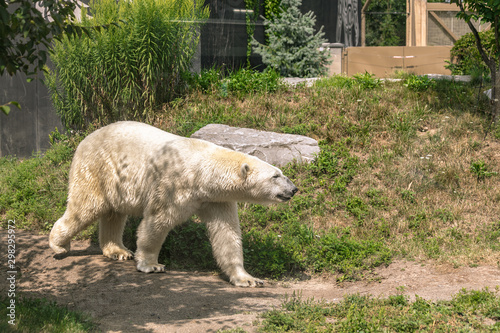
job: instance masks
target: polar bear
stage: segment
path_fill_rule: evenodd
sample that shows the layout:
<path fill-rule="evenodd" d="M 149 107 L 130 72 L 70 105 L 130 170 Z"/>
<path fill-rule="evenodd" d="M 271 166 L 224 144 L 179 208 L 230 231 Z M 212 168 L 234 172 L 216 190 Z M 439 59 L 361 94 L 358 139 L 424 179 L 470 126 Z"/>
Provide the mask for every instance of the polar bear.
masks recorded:
<path fill-rule="evenodd" d="M 208 234 L 216 261 L 231 283 L 237 286 L 256 287 L 264 282 L 249 275 L 244 268 L 241 235 L 236 202 L 247 202 L 265 204 L 287 202 L 299 190 L 279 169 L 255 157 L 218 146 L 202 140 L 180 137 L 142 123 L 126 121 L 112 124 L 95 131 L 83 140 L 77 148 L 70 169 L 67 208 L 64 214 L 53 226 L 49 239 L 49 245 L 58 254 L 69 252 L 72 237 L 99 219 L 99 242 L 104 256 L 117 260 L 131 259 L 134 255 L 121 243 L 127 215 L 143 216 L 137 232 L 137 250 L 135 254 L 137 270 L 148 273 L 165 271 L 165 266 L 158 263 L 158 256 L 163 242 L 171 229 L 196 215 L 207 225 Z"/>

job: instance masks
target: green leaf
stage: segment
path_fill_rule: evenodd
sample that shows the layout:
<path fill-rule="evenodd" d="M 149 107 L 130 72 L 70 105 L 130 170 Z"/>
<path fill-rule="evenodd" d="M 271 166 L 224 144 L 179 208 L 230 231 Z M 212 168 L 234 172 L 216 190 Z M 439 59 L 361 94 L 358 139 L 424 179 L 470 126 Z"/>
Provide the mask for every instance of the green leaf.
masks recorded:
<path fill-rule="evenodd" d="M 20 103 L 19 103 L 15 101 L 12 101 L 8 104 L 11 104 L 15 106 L 20 109 L 21 109 L 21 107 Z"/>
<path fill-rule="evenodd" d="M 8 115 L 10 112 L 10 107 L 6 105 L 1 105 L 3 106 L 0 106 L 1 111 L 6 115 Z"/>

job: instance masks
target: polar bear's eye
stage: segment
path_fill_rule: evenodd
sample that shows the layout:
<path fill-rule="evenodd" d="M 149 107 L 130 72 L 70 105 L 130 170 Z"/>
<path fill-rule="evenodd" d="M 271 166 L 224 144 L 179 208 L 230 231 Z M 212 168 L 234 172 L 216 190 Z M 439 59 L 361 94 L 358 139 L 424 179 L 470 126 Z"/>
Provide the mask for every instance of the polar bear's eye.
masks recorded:
<path fill-rule="evenodd" d="M 276 174 L 271 177 L 274 179 L 276 179 L 280 177 L 280 175 L 278 174 Z"/>

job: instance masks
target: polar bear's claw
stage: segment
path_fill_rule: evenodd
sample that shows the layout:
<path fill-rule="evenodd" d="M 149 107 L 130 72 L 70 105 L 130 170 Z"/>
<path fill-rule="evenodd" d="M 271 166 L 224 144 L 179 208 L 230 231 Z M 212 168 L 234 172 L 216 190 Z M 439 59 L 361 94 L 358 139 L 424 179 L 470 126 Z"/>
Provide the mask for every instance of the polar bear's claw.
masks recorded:
<path fill-rule="evenodd" d="M 160 272 L 164 272 L 165 270 L 165 265 L 159 264 L 148 265 L 143 263 L 139 263 L 137 266 L 137 270 L 145 273 Z"/>
<path fill-rule="evenodd" d="M 133 259 L 133 254 L 129 252 L 125 253 L 119 254 L 113 254 L 113 258 L 111 259 L 118 260 L 128 260 Z"/>
<path fill-rule="evenodd" d="M 111 259 L 116 260 L 128 260 L 133 258 L 133 253 L 125 248 L 120 248 L 114 247 L 116 248 L 105 248 L 103 251 L 103 255 Z"/>
<path fill-rule="evenodd" d="M 231 281 L 235 286 L 242 287 L 263 287 L 264 285 L 264 281 L 262 280 L 251 277 L 247 277 L 247 278 L 238 279 L 234 279 Z"/>
<path fill-rule="evenodd" d="M 56 245 L 51 242 L 49 244 L 50 246 L 57 255 L 62 255 L 68 253 L 70 250 L 70 243 L 60 246 Z"/>

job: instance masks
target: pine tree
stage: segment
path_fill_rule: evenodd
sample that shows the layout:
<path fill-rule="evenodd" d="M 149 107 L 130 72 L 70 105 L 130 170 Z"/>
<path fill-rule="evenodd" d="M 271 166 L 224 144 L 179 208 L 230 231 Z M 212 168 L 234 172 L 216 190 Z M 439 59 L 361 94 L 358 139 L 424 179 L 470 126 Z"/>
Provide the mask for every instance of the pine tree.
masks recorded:
<path fill-rule="evenodd" d="M 315 14 L 311 11 L 305 14 L 300 13 L 301 0 L 282 0 L 281 4 L 283 8 L 282 12 L 278 14 L 273 14 L 270 20 L 264 20 L 265 31 L 269 41 L 269 45 L 264 45 L 253 39 L 252 44 L 256 53 L 262 56 L 262 60 L 265 65 L 276 70 L 284 77 L 314 77 L 324 75 L 327 70 L 326 65 L 330 63 L 329 59 L 329 52 L 326 50 L 321 50 L 322 43 L 328 42 L 324 37 L 323 26 L 316 34 L 314 27 L 316 20 Z"/>

